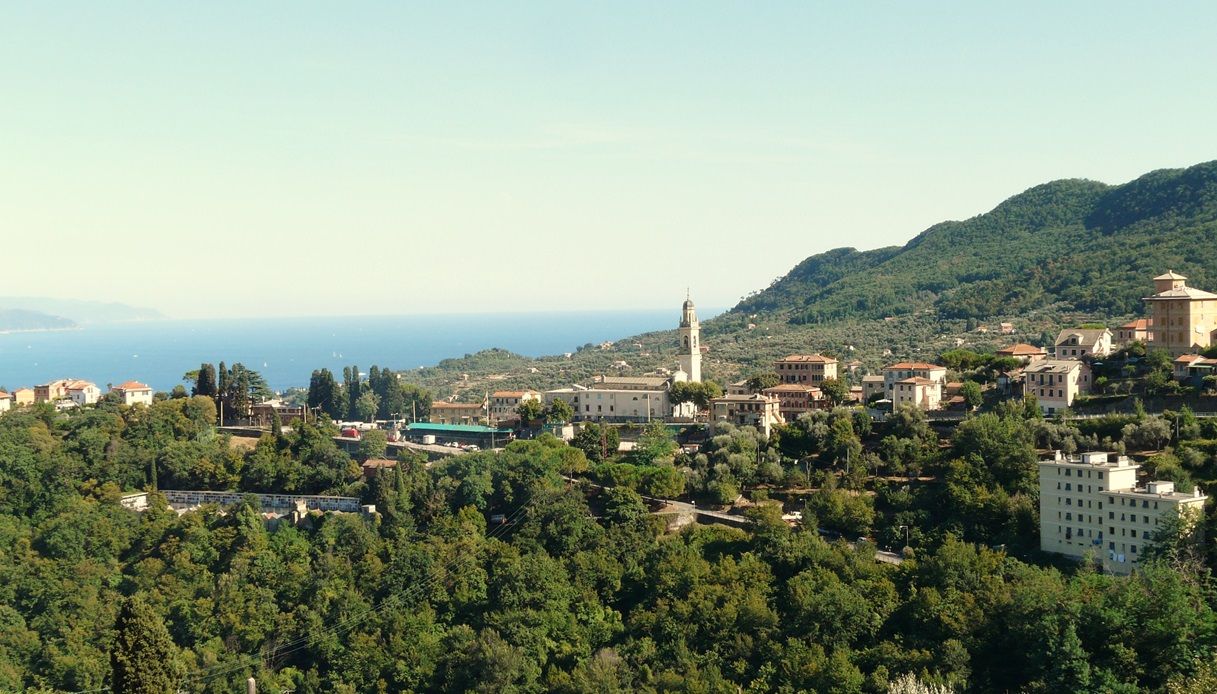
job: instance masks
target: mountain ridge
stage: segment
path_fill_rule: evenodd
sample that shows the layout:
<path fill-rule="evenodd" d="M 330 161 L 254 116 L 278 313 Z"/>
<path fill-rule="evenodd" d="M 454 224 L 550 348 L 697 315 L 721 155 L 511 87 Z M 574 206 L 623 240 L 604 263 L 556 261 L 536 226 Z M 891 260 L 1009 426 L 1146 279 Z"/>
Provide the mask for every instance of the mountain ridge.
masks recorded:
<path fill-rule="evenodd" d="M 1064 309 L 1121 315 L 1140 311 L 1140 298 L 1149 292 L 1149 279 L 1169 268 L 1187 275 L 1197 287 L 1213 286 L 1217 279 L 1217 160 L 1181 169 L 1157 169 L 1124 184 L 1112 185 L 1085 179 L 1062 179 L 1034 186 L 1003 201 L 988 212 L 964 220 L 940 222 L 915 235 L 906 244 L 864 251 L 840 247 L 806 258 L 764 290 L 746 297 L 727 313 L 780 315 L 793 324 L 812 324 L 843 319 L 874 319 L 932 309 L 944 318 L 982 319 L 1057 303 Z"/>

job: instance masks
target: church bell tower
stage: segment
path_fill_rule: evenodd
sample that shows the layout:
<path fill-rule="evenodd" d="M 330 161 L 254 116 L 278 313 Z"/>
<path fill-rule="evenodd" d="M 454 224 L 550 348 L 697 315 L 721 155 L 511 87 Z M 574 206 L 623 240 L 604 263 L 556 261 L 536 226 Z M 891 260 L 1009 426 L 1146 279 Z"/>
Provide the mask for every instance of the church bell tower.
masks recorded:
<path fill-rule="evenodd" d="M 701 381 L 701 352 L 699 336 L 700 330 L 694 304 L 688 295 L 683 305 L 679 331 L 680 350 L 679 355 L 680 369 L 687 373 L 689 381 L 696 382 Z"/>

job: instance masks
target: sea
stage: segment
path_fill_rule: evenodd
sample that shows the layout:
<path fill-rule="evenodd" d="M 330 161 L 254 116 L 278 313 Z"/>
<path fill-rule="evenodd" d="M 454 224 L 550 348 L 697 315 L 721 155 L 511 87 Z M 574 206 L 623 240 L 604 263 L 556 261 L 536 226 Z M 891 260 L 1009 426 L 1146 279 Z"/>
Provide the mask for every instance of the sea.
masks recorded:
<path fill-rule="evenodd" d="M 651 331 L 678 327 L 679 310 L 612 311 L 198 320 L 168 320 L 92 325 L 73 330 L 0 334 L 0 388 L 9 390 L 69 377 L 93 381 L 102 387 L 136 379 L 164 392 L 183 382 L 183 375 L 203 363 L 238 362 L 261 373 L 273 390 L 307 386 L 312 370 L 327 367 L 340 376 L 343 366 L 357 365 L 365 373 L 372 364 L 401 371 L 434 365 L 440 361 L 496 347 L 533 357 L 573 352 L 581 345 L 619 339 Z M 718 312 L 701 310 L 703 319 Z"/>

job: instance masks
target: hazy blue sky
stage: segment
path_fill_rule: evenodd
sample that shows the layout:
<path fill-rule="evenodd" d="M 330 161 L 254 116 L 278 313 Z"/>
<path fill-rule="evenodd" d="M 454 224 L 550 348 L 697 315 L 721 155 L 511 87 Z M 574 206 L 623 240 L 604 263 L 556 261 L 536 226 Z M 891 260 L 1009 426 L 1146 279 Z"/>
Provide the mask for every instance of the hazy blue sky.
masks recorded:
<path fill-rule="evenodd" d="M 1156 168 L 1179 167 L 1217 158 L 1217 3 L 886 3 L 796 2 L 482 3 L 112 2 L 0 3 L 0 254 L 8 293 L 103 299 L 153 306 L 175 316 L 426 312 L 661 307 L 679 303 L 687 284 L 704 305 L 727 305 L 770 282 L 808 254 L 846 245 L 865 248 L 902 243 L 932 223 L 980 214 L 1015 192 L 1051 179 L 1079 176 L 1119 183 Z"/>

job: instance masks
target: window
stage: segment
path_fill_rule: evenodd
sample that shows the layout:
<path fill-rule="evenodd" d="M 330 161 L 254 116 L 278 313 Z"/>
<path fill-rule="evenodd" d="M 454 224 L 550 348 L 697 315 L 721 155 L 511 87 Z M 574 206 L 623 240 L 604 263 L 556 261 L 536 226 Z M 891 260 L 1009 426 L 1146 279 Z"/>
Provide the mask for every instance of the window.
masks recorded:
<path fill-rule="evenodd" d="M 1137 546 L 1135 545 L 1131 545 L 1130 548 L 1130 553 L 1135 554 L 1137 553 Z"/>
<path fill-rule="evenodd" d="M 1113 519 L 1114 521 L 1114 511 L 1109 511 L 1109 519 Z"/>
<path fill-rule="evenodd" d="M 1071 485 L 1070 483 L 1066 483 L 1065 488 L 1066 491 L 1072 491 Z"/>
<path fill-rule="evenodd" d="M 1115 549 L 1115 545 L 1114 541 L 1110 542 L 1109 543 L 1109 548 L 1110 550 L 1114 550 Z"/>

